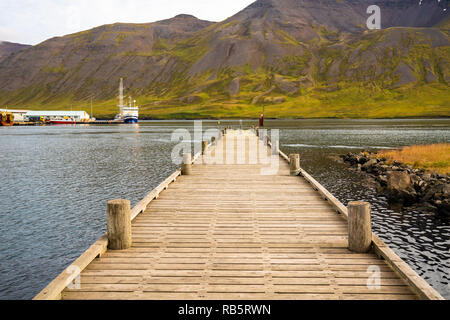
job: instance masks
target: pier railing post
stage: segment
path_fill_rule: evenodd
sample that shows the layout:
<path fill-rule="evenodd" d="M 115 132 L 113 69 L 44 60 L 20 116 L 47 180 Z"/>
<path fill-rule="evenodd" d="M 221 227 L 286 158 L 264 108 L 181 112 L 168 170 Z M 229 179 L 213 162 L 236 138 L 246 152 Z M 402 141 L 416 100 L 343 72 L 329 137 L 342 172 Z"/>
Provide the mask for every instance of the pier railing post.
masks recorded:
<path fill-rule="evenodd" d="M 300 167 L 300 155 L 298 154 L 291 154 L 289 155 L 290 161 L 290 175 L 293 176 L 298 176 L 300 173 L 301 172 Z"/>
<path fill-rule="evenodd" d="M 349 250 L 356 253 L 365 253 L 369 251 L 371 247 L 372 241 L 371 213 L 371 205 L 367 202 L 350 202 L 348 206 L 348 234 Z"/>
<path fill-rule="evenodd" d="M 130 200 L 123 200 L 112 200 L 107 203 L 107 221 L 108 241 L 108 245 L 109 249 L 114 250 L 125 250 L 130 248 L 132 244 L 131 224 L 130 207 Z"/>
<path fill-rule="evenodd" d="M 192 157 L 190 153 L 185 153 L 184 155 L 183 153 L 182 171 L 182 175 L 191 175 L 192 171 Z"/>

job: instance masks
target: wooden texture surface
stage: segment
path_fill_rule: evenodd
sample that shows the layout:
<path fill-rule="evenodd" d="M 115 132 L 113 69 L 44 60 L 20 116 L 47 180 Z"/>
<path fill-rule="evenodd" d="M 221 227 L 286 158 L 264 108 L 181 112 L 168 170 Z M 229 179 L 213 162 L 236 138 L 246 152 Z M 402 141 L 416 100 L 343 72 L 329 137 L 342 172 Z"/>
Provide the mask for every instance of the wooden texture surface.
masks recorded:
<path fill-rule="evenodd" d="M 108 201 L 107 206 L 107 223 L 108 245 L 108 249 L 115 250 L 122 250 L 129 249 L 132 244 L 131 219 L 130 210 L 130 201 L 128 200 L 118 199 L 120 200 L 114 200 Z"/>
<path fill-rule="evenodd" d="M 252 133 L 229 130 L 226 136 L 207 149 L 204 156 L 197 157 L 190 176 L 181 176 L 148 205 L 147 209 L 135 218 L 132 224 L 133 246 L 125 251 L 108 251 L 88 265 L 81 273 L 80 289 L 65 289 L 60 296 L 64 299 L 218 299 L 222 300 L 239 299 L 415 299 L 419 298 L 410 288 L 388 265 L 374 253 L 357 254 L 348 251 L 347 223 L 336 211 L 336 207 L 324 200 L 323 195 L 312 188 L 310 182 L 302 177 L 291 177 L 288 162 L 280 161 L 276 175 L 263 175 L 260 170 L 271 165 L 253 162 L 254 151 L 246 142 L 243 154 L 237 154 L 239 141 L 255 142 L 257 154 L 268 155 L 265 145 Z M 374 269 L 379 271 L 380 285 L 377 289 L 367 285 Z M 214 164 L 215 157 L 224 159 L 226 164 Z"/>
<path fill-rule="evenodd" d="M 356 253 L 365 253 L 371 251 L 372 239 L 371 210 L 370 203 L 364 202 L 354 201 L 356 202 L 350 202 L 348 206 L 348 232 L 349 250 Z"/>

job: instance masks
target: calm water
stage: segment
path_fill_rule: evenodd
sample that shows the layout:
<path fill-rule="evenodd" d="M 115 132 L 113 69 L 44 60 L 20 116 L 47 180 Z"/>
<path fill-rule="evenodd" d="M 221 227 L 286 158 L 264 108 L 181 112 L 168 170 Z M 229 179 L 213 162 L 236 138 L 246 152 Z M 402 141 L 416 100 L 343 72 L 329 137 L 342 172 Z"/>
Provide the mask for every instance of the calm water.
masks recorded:
<path fill-rule="evenodd" d="M 0 242 L 7 245 L 0 247 L 0 299 L 30 299 L 44 287 L 106 231 L 105 208 L 107 200 L 118 198 L 130 199 L 135 204 L 177 168 L 170 160 L 172 148 L 171 133 L 176 128 L 193 129 L 193 122 L 146 122 L 136 126 L 69 126 L 0 128 L 0 175 L 2 179 L 0 186 Z M 267 121 L 268 127 L 281 129 L 281 149 L 287 153 L 301 153 L 302 165 L 345 204 L 352 200 L 367 200 L 373 204 L 374 229 L 393 249 L 446 298 L 450 300 L 449 277 L 450 220 L 415 212 L 399 213 L 388 209 L 385 199 L 377 197 L 374 191 L 365 187 L 362 177 L 358 173 L 349 171 L 345 165 L 332 160 L 330 156 L 364 149 L 388 148 L 421 143 L 450 142 L 450 120 L 363 121 L 359 120 L 301 120 L 297 121 Z M 217 127 L 216 122 L 204 122 L 204 128 Z M 248 126 L 257 123 L 243 122 Z"/>

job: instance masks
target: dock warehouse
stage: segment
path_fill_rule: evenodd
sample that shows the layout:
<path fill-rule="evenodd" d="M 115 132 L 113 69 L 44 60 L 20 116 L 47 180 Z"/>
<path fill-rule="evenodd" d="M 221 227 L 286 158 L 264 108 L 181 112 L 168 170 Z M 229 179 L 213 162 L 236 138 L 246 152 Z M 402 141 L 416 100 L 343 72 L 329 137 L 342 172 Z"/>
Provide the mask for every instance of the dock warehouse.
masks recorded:
<path fill-rule="evenodd" d="M 19 122 L 24 121 L 24 115 L 30 111 L 31 110 L 23 110 L 5 109 L 0 109 L 0 112 L 9 112 L 13 114 L 14 116 L 14 121 Z"/>
<path fill-rule="evenodd" d="M 72 119 L 78 122 L 88 121 L 91 119 L 90 118 L 89 114 L 84 111 L 28 111 L 24 116 L 24 120 L 28 122 L 30 118 L 35 117 L 43 117 L 44 119 L 49 121 L 54 120 L 63 119 L 67 118 Z"/>

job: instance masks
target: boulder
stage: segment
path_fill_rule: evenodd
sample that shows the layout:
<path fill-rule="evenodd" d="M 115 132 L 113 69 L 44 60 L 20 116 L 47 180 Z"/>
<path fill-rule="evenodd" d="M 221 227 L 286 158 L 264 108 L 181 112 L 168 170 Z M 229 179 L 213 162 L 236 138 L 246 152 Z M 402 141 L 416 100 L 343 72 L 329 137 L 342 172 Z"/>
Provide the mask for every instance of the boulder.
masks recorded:
<path fill-rule="evenodd" d="M 369 161 L 365 162 L 362 166 L 362 170 L 365 171 L 366 171 L 373 166 L 374 166 L 378 163 L 377 159 L 370 159 Z"/>
<path fill-rule="evenodd" d="M 294 94 L 298 93 L 299 89 L 299 83 L 297 82 L 290 81 L 280 76 L 276 76 L 275 79 L 276 86 L 284 93 L 289 94 Z"/>
<path fill-rule="evenodd" d="M 410 177 L 405 171 L 389 171 L 387 174 L 387 189 L 389 197 L 393 201 L 400 202 L 406 205 L 414 203 L 416 199 L 417 195 Z"/>
<path fill-rule="evenodd" d="M 276 104 L 278 104 L 286 102 L 286 99 L 283 97 L 276 97 L 273 99 L 273 103 Z"/>
<path fill-rule="evenodd" d="M 203 101 L 202 97 L 194 95 L 190 95 L 192 96 L 188 96 L 181 98 L 180 97 L 180 101 L 186 104 L 192 104 L 199 103 Z"/>
<path fill-rule="evenodd" d="M 234 78 L 230 84 L 229 89 L 230 90 L 228 90 L 231 96 L 234 96 L 239 94 L 240 90 L 240 80 L 239 78 Z"/>

